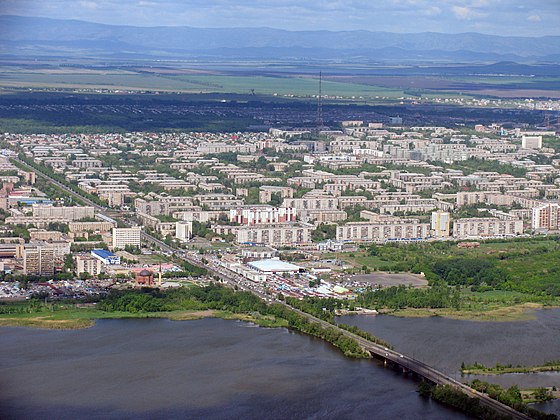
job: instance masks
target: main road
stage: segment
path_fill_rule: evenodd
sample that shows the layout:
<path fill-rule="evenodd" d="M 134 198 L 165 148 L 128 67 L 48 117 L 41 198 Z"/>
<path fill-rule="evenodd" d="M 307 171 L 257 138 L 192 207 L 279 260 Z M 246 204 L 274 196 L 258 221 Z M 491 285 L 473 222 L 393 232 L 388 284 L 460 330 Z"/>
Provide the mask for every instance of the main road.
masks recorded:
<path fill-rule="evenodd" d="M 436 369 L 418 360 L 372 342 L 357 335 L 288 305 L 283 301 L 272 299 L 277 303 L 285 305 L 302 316 L 325 327 L 334 328 L 346 336 L 355 340 L 363 349 L 367 350 L 370 354 L 401 367 L 405 371 L 414 372 L 419 376 L 435 384 L 452 386 L 472 398 L 476 398 L 484 405 L 509 418 L 523 420 L 531 418 L 524 414 L 491 398 L 486 394 L 479 392 Z M 212 275 L 216 276 L 226 283 L 254 293 L 266 301 L 270 301 L 271 297 L 256 290 L 245 287 L 240 283 L 240 276 L 223 267 L 216 266 L 212 263 L 204 264 L 200 258 L 186 251 L 172 247 L 142 230 L 142 240 L 146 243 L 159 247 L 160 249 L 194 265 L 207 269 Z M 69 194 L 96 208 L 99 214 L 116 219 L 126 225 L 130 224 L 117 219 L 116 212 L 110 211 L 106 208 L 95 203 L 86 197 L 77 193 L 62 183 L 39 171 L 34 168 L 30 168 L 44 178 L 48 180 Z M 12 158 L 19 163 L 28 166 L 26 163 L 16 158 Z"/>

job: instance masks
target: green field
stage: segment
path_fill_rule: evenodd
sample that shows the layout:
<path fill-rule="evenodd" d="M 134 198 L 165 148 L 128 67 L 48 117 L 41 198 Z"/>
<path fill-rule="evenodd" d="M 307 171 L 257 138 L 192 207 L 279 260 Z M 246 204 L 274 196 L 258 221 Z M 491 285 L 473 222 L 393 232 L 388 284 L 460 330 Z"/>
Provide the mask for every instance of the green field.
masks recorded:
<path fill-rule="evenodd" d="M 251 75 L 246 76 L 183 74 L 173 75 L 149 73 L 141 73 L 113 71 L 109 72 L 78 72 L 74 73 L 9 71 L 0 69 L 0 87 L 9 88 L 35 88 L 133 90 L 154 90 L 171 92 L 194 93 L 235 93 L 246 94 L 275 95 L 291 97 L 310 97 L 318 94 L 318 82 L 317 78 L 293 76 L 280 77 Z M 323 94 L 328 97 L 338 97 L 342 99 L 386 97 L 395 99 L 404 96 L 404 91 L 400 89 L 355 84 L 323 81 Z"/>

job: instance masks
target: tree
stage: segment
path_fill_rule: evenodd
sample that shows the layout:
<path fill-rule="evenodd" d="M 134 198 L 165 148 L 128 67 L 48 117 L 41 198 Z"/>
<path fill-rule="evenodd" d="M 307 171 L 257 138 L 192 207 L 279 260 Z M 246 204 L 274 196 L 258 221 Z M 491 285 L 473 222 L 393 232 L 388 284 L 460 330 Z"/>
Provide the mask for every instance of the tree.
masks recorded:
<path fill-rule="evenodd" d="M 551 400 L 554 398 L 551 391 L 548 389 L 544 387 L 538 387 L 532 394 L 533 398 L 539 402 L 543 402 Z"/>

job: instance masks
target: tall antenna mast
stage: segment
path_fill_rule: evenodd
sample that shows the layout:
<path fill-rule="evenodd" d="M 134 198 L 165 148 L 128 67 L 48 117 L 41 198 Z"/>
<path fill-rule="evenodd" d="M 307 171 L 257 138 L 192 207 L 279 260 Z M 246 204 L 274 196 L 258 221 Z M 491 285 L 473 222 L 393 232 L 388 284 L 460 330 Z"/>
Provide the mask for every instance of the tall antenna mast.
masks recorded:
<path fill-rule="evenodd" d="M 323 121 L 322 100 L 322 72 L 320 72 L 319 75 L 319 90 L 317 106 L 317 115 L 316 119 L 317 129 L 319 131 L 323 128 L 324 124 Z"/>

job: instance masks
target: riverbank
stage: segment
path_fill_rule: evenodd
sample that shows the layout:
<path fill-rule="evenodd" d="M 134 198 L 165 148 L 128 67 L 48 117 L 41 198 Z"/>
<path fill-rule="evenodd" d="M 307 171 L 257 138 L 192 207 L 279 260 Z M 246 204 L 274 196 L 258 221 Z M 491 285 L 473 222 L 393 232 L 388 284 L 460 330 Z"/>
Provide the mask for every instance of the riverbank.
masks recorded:
<path fill-rule="evenodd" d="M 177 321 L 196 320 L 206 318 L 219 318 L 229 320 L 240 320 L 253 323 L 265 327 L 284 327 L 288 325 L 287 321 L 270 316 L 264 316 L 257 313 L 251 314 L 239 314 L 227 311 L 209 310 L 158 312 L 140 312 L 134 313 L 117 311 L 109 312 L 94 309 L 76 308 L 72 309 L 58 310 L 54 312 L 41 312 L 21 314 L 0 314 L 0 327 L 24 327 L 46 329 L 71 330 L 88 328 L 94 326 L 97 319 L 155 318 L 162 318 Z"/>
<path fill-rule="evenodd" d="M 88 328 L 95 325 L 95 319 L 151 318 L 164 318 L 172 320 L 193 320 L 211 317 L 226 319 L 235 319 L 250 322 L 266 327 L 285 327 L 289 324 L 284 319 L 277 319 L 272 316 L 264 316 L 258 313 L 246 314 L 233 313 L 229 311 L 207 310 L 182 310 L 163 312 L 138 312 L 104 311 L 90 307 L 75 307 L 51 312 L 47 310 L 29 313 L 7 314 L 0 314 L 0 326 L 12 326 L 36 328 L 66 330 Z M 418 318 L 433 317 L 441 317 L 453 319 L 488 322 L 506 322 L 523 321 L 535 319 L 537 310 L 542 310 L 545 306 L 535 303 L 525 303 L 514 306 L 503 307 L 487 311 L 455 310 L 447 308 L 436 309 L 422 308 L 409 308 L 394 310 L 387 309 L 356 311 L 340 311 L 340 315 L 374 315 L 378 313 L 400 317 Z"/>
<path fill-rule="evenodd" d="M 542 365 L 530 366 L 522 366 L 502 365 L 498 364 L 493 367 L 488 367 L 482 364 L 476 363 L 473 365 L 466 365 L 461 366 L 461 373 L 465 375 L 496 375 L 514 373 L 529 373 L 552 372 L 556 372 L 560 371 L 560 361 L 550 361 L 552 362 L 547 362 Z"/>
<path fill-rule="evenodd" d="M 515 305 L 500 307 L 483 311 L 466 309 L 462 310 L 458 310 L 447 308 L 407 308 L 394 310 L 392 309 L 380 309 L 378 313 L 402 317 L 421 318 L 438 316 L 452 319 L 487 322 L 502 322 L 525 321 L 535 319 L 537 310 L 542 310 L 546 306 L 536 303 L 524 303 Z M 553 308 L 548 306 L 545 308 Z"/>

